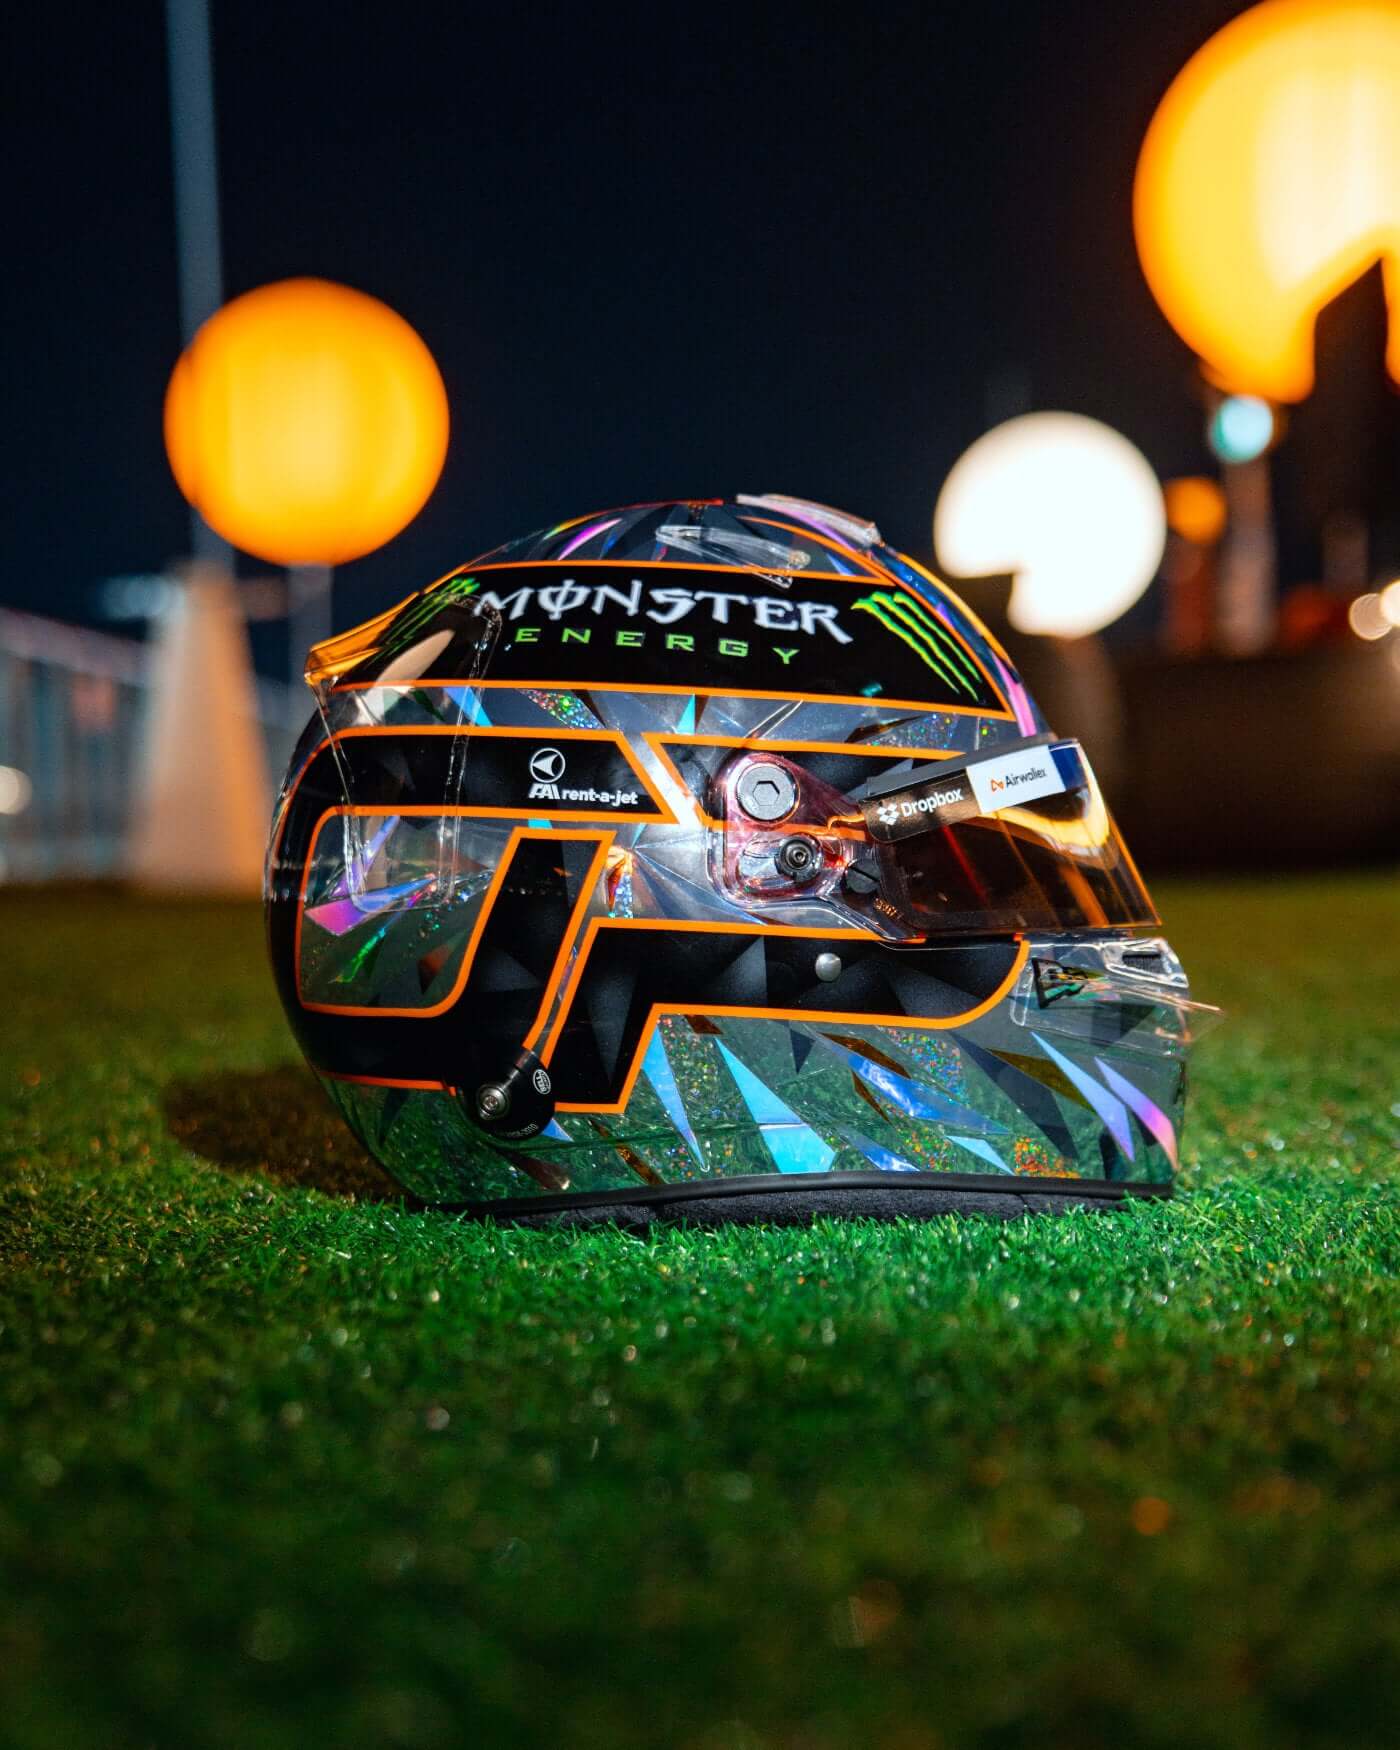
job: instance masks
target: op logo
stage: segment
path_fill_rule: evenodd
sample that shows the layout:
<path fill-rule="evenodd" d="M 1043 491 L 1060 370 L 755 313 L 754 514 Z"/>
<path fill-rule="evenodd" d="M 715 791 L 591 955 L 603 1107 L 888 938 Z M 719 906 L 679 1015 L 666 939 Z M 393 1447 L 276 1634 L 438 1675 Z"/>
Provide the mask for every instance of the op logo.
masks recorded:
<path fill-rule="evenodd" d="M 555 747 L 544 747 L 532 754 L 529 761 L 529 770 L 532 777 L 540 784 L 557 784 L 565 771 L 566 763 L 564 755 Z"/>

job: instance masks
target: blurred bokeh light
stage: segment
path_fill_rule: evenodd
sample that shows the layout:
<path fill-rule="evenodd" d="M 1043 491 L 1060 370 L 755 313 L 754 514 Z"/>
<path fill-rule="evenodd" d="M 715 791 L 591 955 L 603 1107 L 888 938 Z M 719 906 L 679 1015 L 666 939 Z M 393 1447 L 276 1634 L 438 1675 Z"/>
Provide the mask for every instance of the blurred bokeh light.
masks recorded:
<path fill-rule="evenodd" d="M 1227 522 L 1227 505 L 1223 489 L 1213 480 L 1204 476 L 1185 476 L 1168 481 L 1163 488 L 1168 524 L 1172 531 L 1197 546 L 1212 546 L 1221 538 Z"/>
<path fill-rule="evenodd" d="M 294 279 L 265 286 L 230 302 L 202 326 L 176 365 L 165 399 L 165 438 L 171 466 L 182 492 L 214 529 L 241 550 L 280 565 L 337 565 L 369 553 L 396 535 L 422 507 L 441 474 L 448 436 L 448 406 L 441 375 L 425 344 L 407 322 L 380 301 L 346 287 L 316 279 Z"/>
<path fill-rule="evenodd" d="M 1381 596 L 1373 592 L 1369 592 L 1353 600 L 1348 610 L 1348 621 L 1353 632 L 1359 637 L 1368 641 L 1378 640 L 1388 635 L 1393 629 L 1393 624 L 1383 607 Z"/>
<path fill-rule="evenodd" d="M 1144 272 L 1165 314 L 1221 386 L 1274 400 L 1298 401 L 1313 389 L 1313 330 L 1319 311 L 1379 259 L 1386 261 L 1393 313 L 1400 267 L 1400 7 L 1382 0 L 1268 0 L 1227 25 L 1186 64 L 1155 114 L 1138 161 L 1133 218 Z M 1388 354 L 1389 373 L 1400 381 L 1400 322 L 1392 314 Z"/>
<path fill-rule="evenodd" d="M 1255 396 L 1233 395 L 1224 398 L 1214 412 L 1209 423 L 1208 437 L 1211 450 L 1219 460 L 1229 463 L 1248 463 L 1263 455 L 1274 438 L 1276 429 L 1273 411 L 1267 402 Z"/>
<path fill-rule="evenodd" d="M 27 808 L 32 798 L 33 788 L 29 776 L 20 769 L 7 765 L 0 765 L 0 815 L 18 815 Z"/>
<path fill-rule="evenodd" d="M 1017 417 L 984 434 L 958 460 L 942 488 L 935 511 L 934 538 L 941 565 L 962 577 L 1006 573 L 1016 576 L 1009 611 L 1012 623 L 1023 632 L 1077 636 L 1094 632 L 1118 618 L 1140 597 L 1154 577 L 1165 547 L 1166 515 L 1162 490 L 1148 462 L 1126 438 L 1099 422 L 1080 415 L 1046 411 Z"/>

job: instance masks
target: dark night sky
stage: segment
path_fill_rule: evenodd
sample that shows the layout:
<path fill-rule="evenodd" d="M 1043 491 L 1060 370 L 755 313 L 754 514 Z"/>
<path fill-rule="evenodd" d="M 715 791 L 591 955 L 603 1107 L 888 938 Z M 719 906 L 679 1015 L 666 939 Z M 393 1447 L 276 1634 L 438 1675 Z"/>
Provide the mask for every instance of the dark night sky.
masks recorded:
<path fill-rule="evenodd" d="M 227 296 L 296 273 L 325 275 L 379 295 L 418 327 L 443 368 L 455 420 L 447 468 L 433 500 L 401 538 L 339 574 L 336 620 L 348 624 L 500 539 L 595 507 L 653 497 L 784 489 L 872 515 L 897 543 L 926 554 L 937 483 L 987 421 L 1027 407 L 1066 407 L 1106 419 L 1135 438 L 1163 474 L 1205 464 L 1187 354 L 1159 316 L 1135 263 L 1128 209 L 1136 150 L 1156 102 L 1189 53 L 1242 6 L 1209 0 L 907 6 L 740 8 L 242 4 L 213 0 Z M 160 446 L 161 396 L 179 346 L 163 25 L 160 0 L 26 10 L 12 21 L 5 102 L 9 253 L 3 327 L 9 434 L 1 602 L 85 619 L 97 578 L 158 567 L 183 549 L 187 520 Z"/>

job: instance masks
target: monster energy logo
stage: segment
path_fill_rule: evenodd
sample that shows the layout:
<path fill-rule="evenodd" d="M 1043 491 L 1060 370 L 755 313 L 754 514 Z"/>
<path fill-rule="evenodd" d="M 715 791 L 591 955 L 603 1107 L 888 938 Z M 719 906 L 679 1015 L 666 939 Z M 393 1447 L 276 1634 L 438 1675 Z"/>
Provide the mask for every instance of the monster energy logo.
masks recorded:
<path fill-rule="evenodd" d="M 951 685 L 975 699 L 979 697 L 981 677 L 952 633 L 921 603 L 912 596 L 877 590 L 859 599 L 853 605 L 854 609 L 870 613 L 888 630 L 901 639 L 924 663 Z"/>
<path fill-rule="evenodd" d="M 512 563 L 451 576 L 405 605 L 385 636 L 379 654 L 385 667 L 428 634 L 445 608 L 452 632 L 471 641 L 462 612 L 477 606 L 503 634 L 492 658 L 500 674 L 525 675 L 532 661 L 568 660 L 546 656 L 544 646 L 584 645 L 595 684 L 619 684 L 660 656 L 744 662 L 747 684 L 789 689 L 800 676 L 805 686 L 832 687 L 840 694 L 944 699 L 949 707 L 998 709 L 996 690 L 960 637 L 957 625 L 930 602 L 893 580 L 812 578 L 772 595 L 755 588 L 754 574 L 737 570 L 730 576 L 669 565 L 636 573 L 585 564 L 576 570 Z M 918 660 L 917 669 L 865 621 L 851 620 L 856 611 L 899 640 Z M 478 635 L 484 649 L 490 638 L 485 624 Z"/>
<path fill-rule="evenodd" d="M 413 642 L 446 604 L 466 599 L 478 588 L 478 580 L 470 576 L 449 578 L 410 602 L 399 619 L 390 629 L 382 649 L 382 656 L 391 657 Z"/>

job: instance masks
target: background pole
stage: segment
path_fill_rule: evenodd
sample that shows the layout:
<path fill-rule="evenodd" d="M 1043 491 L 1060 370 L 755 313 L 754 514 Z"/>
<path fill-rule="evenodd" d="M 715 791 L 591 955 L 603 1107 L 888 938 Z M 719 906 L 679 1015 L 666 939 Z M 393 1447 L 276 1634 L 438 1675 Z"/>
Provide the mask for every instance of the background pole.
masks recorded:
<path fill-rule="evenodd" d="M 324 565 L 302 565 L 289 568 L 288 576 L 289 680 L 298 695 L 303 687 L 307 654 L 312 646 L 328 638 L 332 630 L 332 568 Z"/>
<path fill-rule="evenodd" d="M 221 306 L 223 299 L 216 131 L 208 0 L 166 0 L 167 39 L 171 118 L 175 221 L 182 344 L 187 346 L 200 326 Z M 232 572 L 232 549 L 191 506 L 191 548 L 197 559 L 219 562 Z"/>

